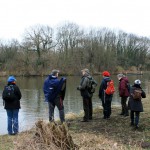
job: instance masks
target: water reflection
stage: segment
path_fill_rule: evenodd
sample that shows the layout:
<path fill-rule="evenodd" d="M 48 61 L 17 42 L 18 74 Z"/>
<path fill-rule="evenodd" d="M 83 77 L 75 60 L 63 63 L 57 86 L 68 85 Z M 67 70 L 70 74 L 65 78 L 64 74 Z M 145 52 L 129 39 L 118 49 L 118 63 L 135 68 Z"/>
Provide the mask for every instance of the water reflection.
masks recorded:
<path fill-rule="evenodd" d="M 32 77 L 28 78 L 24 77 L 17 77 L 17 84 L 20 88 L 22 95 L 21 103 L 21 107 L 19 115 L 20 129 L 21 131 L 25 130 L 29 128 L 34 124 L 36 120 L 40 119 L 48 119 L 48 110 L 47 103 L 44 102 L 44 97 L 42 87 L 43 89 L 43 84 L 45 77 Z M 74 113 L 79 113 L 82 109 L 83 111 L 82 104 L 82 97 L 80 96 L 80 92 L 76 90 L 76 88 L 80 82 L 80 77 L 76 76 L 77 77 L 67 77 L 67 88 L 66 95 L 64 103 L 65 109 L 65 113 L 73 112 Z M 6 125 L 7 119 L 6 113 L 3 107 L 3 102 L 0 96 L 0 118 L 1 122 L 0 129 L 0 134 L 5 134 L 7 133 L 7 129 Z M 150 87 L 149 82 L 150 78 L 148 74 L 143 76 L 128 76 L 129 79 L 132 84 L 135 79 L 140 79 L 142 82 L 142 86 L 146 91 L 148 94 L 150 91 Z M 98 83 L 98 87 L 97 87 L 93 97 L 93 103 L 94 107 L 102 105 L 98 97 L 98 91 L 100 83 L 103 77 L 99 76 L 95 76 L 95 78 Z M 113 97 L 113 101 L 112 104 L 115 105 L 120 105 L 120 99 L 118 96 L 117 85 L 118 87 L 118 81 L 116 76 L 112 76 L 113 81 L 114 80 L 116 88 L 116 91 Z M 1 76 L 0 93 L 1 96 L 2 92 L 2 91 L 5 84 L 6 84 L 7 78 L 3 77 L 3 79 Z M 55 118 L 58 118 L 58 112 L 56 108 L 55 111 Z"/>

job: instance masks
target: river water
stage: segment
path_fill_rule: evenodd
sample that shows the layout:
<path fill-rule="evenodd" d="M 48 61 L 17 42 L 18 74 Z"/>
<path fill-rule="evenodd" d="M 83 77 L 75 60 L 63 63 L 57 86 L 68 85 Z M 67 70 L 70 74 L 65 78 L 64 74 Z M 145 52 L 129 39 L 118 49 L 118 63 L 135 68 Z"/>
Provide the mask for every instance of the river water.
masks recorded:
<path fill-rule="evenodd" d="M 48 120 L 48 109 L 47 104 L 48 103 L 44 102 L 44 97 L 42 87 L 43 87 L 43 83 L 46 77 L 17 77 L 17 82 L 16 82 L 20 89 L 22 94 L 21 104 L 21 108 L 19 114 L 19 125 L 20 131 L 26 130 L 31 128 L 37 120 L 41 119 Z M 67 86 L 65 100 L 64 99 L 65 112 L 66 114 L 71 112 L 79 114 L 83 109 L 82 104 L 82 97 L 80 96 L 80 92 L 75 89 L 79 85 L 81 77 L 77 76 L 71 76 L 67 77 Z M 1 77 L 0 80 L 0 131 L 0 135 L 5 134 L 7 134 L 7 119 L 6 112 L 3 106 L 3 101 L 1 97 L 4 86 L 7 84 L 7 77 Z M 135 79 L 140 79 L 142 82 L 142 86 L 144 90 L 148 93 L 150 92 L 150 88 L 149 83 L 150 78 L 148 74 L 141 76 L 133 75 L 128 76 L 130 83 L 133 83 Z M 101 102 L 98 97 L 98 91 L 100 83 L 103 77 L 99 76 L 94 76 L 95 80 L 99 83 L 94 94 L 93 99 L 93 105 L 94 107 L 101 106 Z M 116 76 L 112 76 L 113 81 L 114 80 L 116 88 L 116 91 L 113 97 L 112 105 L 120 105 L 120 99 L 118 96 L 117 85 L 118 87 L 118 81 Z M 58 118 L 58 111 L 56 107 L 55 112 L 55 118 Z"/>

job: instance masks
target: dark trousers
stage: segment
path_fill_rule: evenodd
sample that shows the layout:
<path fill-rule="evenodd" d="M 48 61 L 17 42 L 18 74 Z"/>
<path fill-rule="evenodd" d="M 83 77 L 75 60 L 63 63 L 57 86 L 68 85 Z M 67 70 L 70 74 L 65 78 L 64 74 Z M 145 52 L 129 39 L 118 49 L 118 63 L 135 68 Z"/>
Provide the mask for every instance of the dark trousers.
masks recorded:
<path fill-rule="evenodd" d="M 62 101 L 61 97 L 57 97 L 54 101 L 55 102 L 50 102 L 48 103 L 49 109 L 49 121 L 54 121 L 54 111 L 56 105 L 59 111 L 59 116 L 62 123 L 65 121 L 65 116 L 64 112 L 63 99 Z"/>
<path fill-rule="evenodd" d="M 131 124 L 135 124 L 137 126 L 139 122 L 139 120 L 140 112 L 136 111 L 131 111 L 130 114 Z M 135 113 L 135 118 L 134 116 Z"/>
<path fill-rule="evenodd" d="M 126 105 L 127 99 L 129 97 L 121 97 L 121 101 L 122 111 L 121 113 L 124 115 L 128 115 L 129 114 L 128 111 L 127 103 Z"/>
<path fill-rule="evenodd" d="M 111 108 L 112 96 L 110 96 L 106 95 L 102 101 L 103 111 L 104 118 L 109 118 L 111 114 Z"/>
<path fill-rule="evenodd" d="M 93 109 L 92 102 L 92 98 L 83 98 L 83 103 L 84 115 L 83 119 L 89 121 L 87 120 L 92 119 Z"/>

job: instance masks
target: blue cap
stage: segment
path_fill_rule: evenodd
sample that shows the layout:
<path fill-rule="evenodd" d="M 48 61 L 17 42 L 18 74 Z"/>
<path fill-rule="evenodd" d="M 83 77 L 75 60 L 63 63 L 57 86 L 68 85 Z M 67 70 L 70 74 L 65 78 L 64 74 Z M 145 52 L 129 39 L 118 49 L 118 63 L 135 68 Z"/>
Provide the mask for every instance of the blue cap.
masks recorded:
<path fill-rule="evenodd" d="M 7 82 L 12 82 L 16 81 L 15 77 L 13 76 L 9 76 L 7 80 Z"/>

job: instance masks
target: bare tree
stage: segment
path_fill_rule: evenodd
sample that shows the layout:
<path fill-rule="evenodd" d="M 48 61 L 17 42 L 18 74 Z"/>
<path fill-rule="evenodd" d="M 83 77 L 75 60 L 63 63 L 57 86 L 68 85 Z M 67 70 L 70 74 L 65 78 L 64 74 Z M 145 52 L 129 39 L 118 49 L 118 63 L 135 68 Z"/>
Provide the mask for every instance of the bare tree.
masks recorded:
<path fill-rule="evenodd" d="M 26 45 L 23 47 L 27 47 L 28 46 L 27 50 L 29 50 L 37 52 L 37 57 L 38 57 L 37 61 L 37 65 L 39 65 L 43 62 L 41 62 L 41 58 L 42 52 L 48 51 L 51 50 L 52 47 L 54 47 L 52 39 L 53 33 L 53 29 L 48 26 L 37 25 L 37 26 L 32 27 L 25 31 L 24 37 L 23 40 L 23 45 Z"/>

